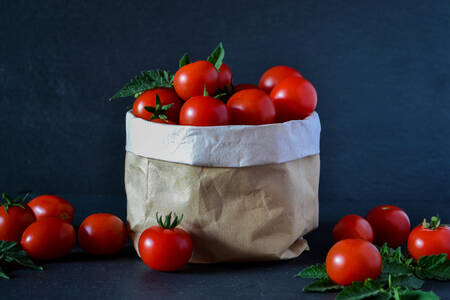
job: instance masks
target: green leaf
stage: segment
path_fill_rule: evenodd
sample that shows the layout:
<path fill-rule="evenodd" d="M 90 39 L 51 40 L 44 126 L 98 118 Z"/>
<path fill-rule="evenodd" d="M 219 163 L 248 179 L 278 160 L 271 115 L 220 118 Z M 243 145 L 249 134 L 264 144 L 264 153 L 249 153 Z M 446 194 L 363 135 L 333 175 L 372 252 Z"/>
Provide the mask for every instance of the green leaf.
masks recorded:
<path fill-rule="evenodd" d="M 168 71 L 162 70 L 151 70 L 149 71 L 144 71 L 138 76 L 132 80 L 115 94 L 109 99 L 111 101 L 118 98 L 133 96 L 133 95 L 141 93 L 154 88 L 163 87 L 169 88 L 173 86 L 173 79 L 174 75 Z"/>
<path fill-rule="evenodd" d="M 0 265 L 0 277 L 6 279 L 10 279 L 10 278 L 4 271 Z"/>
<path fill-rule="evenodd" d="M 420 257 L 417 262 L 416 275 L 421 278 L 441 280 L 444 281 L 450 281 L 450 260 L 446 260 L 447 254 L 440 254 L 438 255 L 433 255 Z"/>
<path fill-rule="evenodd" d="M 191 62 L 187 53 L 186 52 L 180 60 L 179 63 L 179 68 L 181 68 L 186 65 L 191 63 Z"/>
<path fill-rule="evenodd" d="M 25 267 L 39 270 L 43 270 L 43 268 L 37 265 L 27 256 L 26 252 L 19 247 L 16 242 L 8 241 L 0 241 L 0 261 L 7 262 L 5 263 L 10 263 L 14 262 Z"/>
<path fill-rule="evenodd" d="M 430 291 L 415 290 L 413 291 L 406 289 L 406 290 L 399 292 L 400 299 L 403 300 L 439 300 L 440 298 L 434 292 Z"/>
<path fill-rule="evenodd" d="M 318 281 L 316 281 L 303 288 L 304 293 L 305 292 L 323 292 L 334 291 L 338 291 L 343 289 L 343 286 L 336 284 L 329 279 L 322 279 Z"/>
<path fill-rule="evenodd" d="M 327 279 L 329 278 L 326 270 L 325 264 L 317 264 L 306 268 L 302 270 L 297 274 L 294 276 L 296 277 L 312 279 Z"/>
<path fill-rule="evenodd" d="M 360 282 L 353 282 L 353 284 L 345 287 L 335 298 L 337 300 L 355 300 L 364 299 L 375 296 L 384 297 L 382 296 L 387 295 L 386 291 L 383 288 L 383 284 L 377 281 L 374 281 L 368 278 L 364 283 Z M 388 299 L 390 298 L 385 298 Z"/>
<path fill-rule="evenodd" d="M 406 264 L 395 262 L 389 262 L 388 260 L 384 260 L 386 261 L 383 261 L 382 270 L 383 274 L 409 274 L 413 273 L 414 269 L 413 267 Z"/>
<path fill-rule="evenodd" d="M 416 277 L 412 274 L 402 274 L 398 275 L 392 275 L 391 278 L 392 286 L 397 287 L 404 287 L 414 289 L 419 289 L 423 287 L 424 281 Z"/>
<path fill-rule="evenodd" d="M 215 66 L 218 71 L 221 66 L 225 55 L 225 51 L 223 47 L 222 42 L 219 43 L 219 44 L 211 54 L 208 58 L 207 60 Z"/>

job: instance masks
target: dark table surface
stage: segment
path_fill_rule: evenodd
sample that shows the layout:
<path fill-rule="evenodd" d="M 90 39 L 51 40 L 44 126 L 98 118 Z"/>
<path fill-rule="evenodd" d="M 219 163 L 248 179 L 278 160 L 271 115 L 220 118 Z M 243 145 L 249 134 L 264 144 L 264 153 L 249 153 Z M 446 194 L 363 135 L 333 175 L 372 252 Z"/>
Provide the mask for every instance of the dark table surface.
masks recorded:
<path fill-rule="evenodd" d="M 361 201 L 348 200 L 344 203 L 338 203 L 331 200 L 321 200 L 320 223 L 319 229 L 307 235 L 311 250 L 302 254 L 299 258 L 287 261 L 251 263 L 239 263 L 204 265 L 189 264 L 176 273 L 165 273 L 153 271 L 140 261 L 131 246 L 127 246 L 118 256 L 104 258 L 94 257 L 86 254 L 78 247 L 63 259 L 54 262 L 44 263 L 45 271 L 38 271 L 22 269 L 13 271 L 11 280 L 0 280 L 0 299 L 173 299 L 228 299 L 232 298 L 245 299 L 333 299 L 336 294 L 304 294 L 301 290 L 309 281 L 293 277 L 297 272 L 307 266 L 324 261 L 327 250 L 332 246 L 331 230 L 334 223 L 344 214 L 354 213 L 365 215 L 370 207 L 381 203 L 365 203 Z M 425 201 L 420 205 L 401 205 L 409 214 L 413 224 L 419 223 L 423 217 L 439 212 L 444 213 L 449 207 L 447 202 L 437 203 Z M 77 212 L 75 224 L 80 224 L 83 217 L 91 213 L 102 211 L 100 204 L 105 202 L 105 196 L 67 196 L 75 202 L 90 202 L 91 207 Z M 450 299 L 450 285 L 446 282 L 426 281 L 424 289 L 433 291 L 443 299 Z M 124 217 L 124 201 L 111 196 L 109 211 Z"/>

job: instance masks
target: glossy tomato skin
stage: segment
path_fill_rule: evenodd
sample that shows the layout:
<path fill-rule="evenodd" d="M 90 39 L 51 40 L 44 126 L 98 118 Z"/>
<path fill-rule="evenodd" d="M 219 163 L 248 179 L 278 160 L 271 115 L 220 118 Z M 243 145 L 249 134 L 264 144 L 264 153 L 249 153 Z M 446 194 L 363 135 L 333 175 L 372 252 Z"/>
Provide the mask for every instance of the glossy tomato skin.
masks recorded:
<path fill-rule="evenodd" d="M 205 86 L 209 95 L 213 96 L 217 91 L 219 84 L 219 73 L 213 64 L 207 61 L 196 61 L 198 62 L 191 63 L 184 66 L 177 71 L 174 76 L 174 87 L 177 95 L 185 101 L 192 97 L 204 95 L 204 90 Z"/>
<path fill-rule="evenodd" d="M 71 203 L 61 197 L 53 195 L 41 195 L 31 200 L 28 204 L 33 211 L 35 215 L 37 220 L 48 217 L 58 217 L 70 223 L 74 222 L 73 221 L 74 215 L 74 208 Z"/>
<path fill-rule="evenodd" d="M 264 73 L 260 79 L 259 83 L 259 87 L 267 93 L 270 94 L 273 88 L 280 82 L 286 78 L 294 76 L 297 77 L 302 77 L 302 75 L 296 70 L 290 67 L 286 66 L 276 66 L 269 69 Z"/>
<path fill-rule="evenodd" d="M 9 206 L 8 212 L 5 211 L 4 206 L 0 206 L 0 240 L 20 242 L 22 234 L 26 228 L 36 220 L 35 216 L 31 208 L 27 205 L 23 204 L 24 208 L 16 206 Z"/>
<path fill-rule="evenodd" d="M 270 96 L 275 106 L 277 114 L 277 122 L 284 122 L 292 120 L 304 119 L 305 118 L 312 114 L 316 107 L 317 103 L 317 94 L 313 85 L 303 77 L 293 76 L 283 80 L 275 86 L 270 94 Z"/>
<path fill-rule="evenodd" d="M 203 126 L 213 126 L 230 125 L 230 116 L 226 105 L 221 101 L 212 97 L 206 96 L 197 96 L 191 98 L 183 104 L 180 113 L 180 125 Z"/>
<path fill-rule="evenodd" d="M 231 123 L 237 125 L 257 125 L 274 123 L 276 115 L 275 108 L 269 96 L 263 91 L 259 89 L 246 89 L 236 93 L 229 98 L 227 105 L 231 119 Z"/>
<path fill-rule="evenodd" d="M 259 89 L 259 87 L 258 86 L 254 84 L 245 83 L 243 84 L 239 84 L 235 86 L 234 87 L 234 91 L 236 92 L 247 89 Z"/>
<path fill-rule="evenodd" d="M 124 246 L 127 236 L 127 230 L 125 225 L 119 217 L 108 213 L 97 213 L 89 216 L 83 221 L 78 230 L 78 240 L 80 245 L 86 252 L 97 255 L 111 255 L 120 251 Z"/>
<path fill-rule="evenodd" d="M 366 240 L 369 242 L 373 241 L 374 234 L 371 226 L 367 220 L 357 215 L 346 215 L 336 224 L 333 230 L 333 237 L 336 242 L 346 239 L 356 238 Z"/>
<path fill-rule="evenodd" d="M 224 63 L 223 62 L 219 69 L 218 85 L 218 89 L 225 90 L 228 88 L 230 90 L 231 90 L 232 82 L 232 73 L 230 68 Z"/>
<path fill-rule="evenodd" d="M 153 226 L 144 231 L 140 237 L 138 246 L 140 255 L 145 264 L 154 270 L 163 271 L 174 271 L 179 269 L 188 262 L 192 255 L 192 240 L 188 233 L 183 230 L 178 228 L 172 229 L 165 229 L 158 226 Z"/>
<path fill-rule="evenodd" d="M 154 107 L 155 103 L 156 95 L 158 95 L 161 101 L 161 105 L 165 105 L 172 104 L 172 105 L 165 113 L 168 119 L 176 123 L 178 122 L 179 113 L 182 103 L 182 102 L 176 94 L 172 88 L 156 88 L 147 91 L 140 95 L 135 101 L 133 105 L 133 114 L 137 117 L 147 120 L 149 120 L 153 114 L 145 109 L 145 106 L 149 106 Z"/>
<path fill-rule="evenodd" d="M 381 205 L 383 206 L 378 206 L 369 211 L 366 217 L 367 220 L 371 225 L 374 232 L 374 243 L 380 246 L 387 242 L 389 247 L 395 248 L 402 245 L 407 240 L 410 230 L 410 223 L 408 215 L 399 207 L 391 205 Z"/>
<path fill-rule="evenodd" d="M 356 281 L 363 281 L 368 278 L 374 279 L 378 278 L 382 270 L 382 258 L 377 248 L 369 242 L 361 239 L 346 239 L 340 241 L 333 246 L 329 251 L 326 258 L 326 270 L 331 280 L 336 283 L 342 285 L 349 285 Z"/>
<path fill-rule="evenodd" d="M 447 254 L 447 260 L 450 260 L 450 227 L 444 225 L 435 229 L 424 228 L 421 224 L 412 230 L 408 238 L 407 245 L 408 251 L 411 256 L 417 261 L 421 256 L 428 255 Z"/>
<path fill-rule="evenodd" d="M 32 223 L 24 232 L 21 239 L 21 245 L 22 247 L 30 257 L 39 260 L 51 260 L 59 258 L 70 252 L 75 245 L 76 241 L 76 235 L 75 230 L 71 224 L 57 217 L 47 217 Z"/>

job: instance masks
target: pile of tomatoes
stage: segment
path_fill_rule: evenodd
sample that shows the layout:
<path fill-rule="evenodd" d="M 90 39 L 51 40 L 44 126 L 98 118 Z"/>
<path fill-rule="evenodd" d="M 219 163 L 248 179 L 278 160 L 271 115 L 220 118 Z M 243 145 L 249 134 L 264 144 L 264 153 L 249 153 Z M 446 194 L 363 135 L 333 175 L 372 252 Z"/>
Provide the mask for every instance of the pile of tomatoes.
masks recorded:
<path fill-rule="evenodd" d="M 447 254 L 447 259 L 450 259 L 450 226 L 442 225 L 437 217 L 432 217 L 430 224 L 425 221 L 410 232 L 410 221 L 408 216 L 401 208 L 391 205 L 383 205 L 376 207 L 369 211 L 366 218 L 356 215 L 346 215 L 336 224 L 333 230 L 333 237 L 336 243 L 328 252 L 326 260 L 326 270 L 331 280 L 340 285 L 348 285 L 355 281 L 363 281 L 368 278 L 374 279 L 378 278 L 382 270 L 382 258 L 378 250 L 372 243 L 380 246 L 385 243 L 390 247 L 394 248 L 403 245 L 406 241 L 409 254 L 416 261 L 421 257 L 427 255 Z"/>
<path fill-rule="evenodd" d="M 39 261 L 55 260 L 64 256 L 70 252 L 76 244 L 77 238 L 76 230 L 72 224 L 74 216 L 74 208 L 72 204 L 59 196 L 51 195 L 41 195 L 26 203 L 26 197 L 13 199 L 3 193 L 5 202 L 0 208 L 0 240 L 18 242 L 28 256 Z M 192 254 L 192 241 L 188 233 L 176 227 L 180 224 L 181 218 L 176 217 L 172 222 L 172 214 L 169 214 L 164 221 L 158 216 L 159 225 L 148 228 L 141 236 L 139 244 L 139 250 L 143 261 L 153 269 L 165 271 L 172 271 L 178 269 L 188 262 Z M 110 255 L 118 253 L 124 246 L 128 238 L 127 228 L 120 218 L 112 214 L 104 213 L 96 213 L 85 218 L 78 229 L 78 243 L 87 253 L 98 255 Z"/>
<path fill-rule="evenodd" d="M 269 69 L 261 76 L 258 85 L 252 84 L 233 84 L 233 77 L 230 67 L 222 62 L 224 55 L 224 48 L 220 43 L 208 59 L 190 62 L 186 54 L 180 62 L 180 67 L 169 81 L 163 78 L 146 76 L 139 78 L 141 84 L 134 91 L 137 97 L 133 106 L 133 114 L 137 117 L 159 123 L 199 126 L 247 125 L 259 125 L 303 119 L 312 114 L 317 104 L 317 95 L 314 86 L 296 70 L 287 66 L 276 66 Z M 170 72 L 162 71 L 165 77 L 171 77 Z M 130 89 L 130 84 L 123 89 Z"/>

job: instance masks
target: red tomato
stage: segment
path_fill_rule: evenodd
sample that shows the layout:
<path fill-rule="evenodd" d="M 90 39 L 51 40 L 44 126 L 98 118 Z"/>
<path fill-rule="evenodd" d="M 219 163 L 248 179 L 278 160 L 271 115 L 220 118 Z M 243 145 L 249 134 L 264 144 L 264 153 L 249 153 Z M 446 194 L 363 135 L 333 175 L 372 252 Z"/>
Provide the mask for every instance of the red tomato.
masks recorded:
<path fill-rule="evenodd" d="M 192 97 L 203 95 L 205 86 L 209 95 L 214 95 L 218 88 L 219 73 L 213 64 L 207 61 L 196 61 L 198 62 L 191 63 L 184 66 L 177 71 L 174 77 L 174 87 L 177 94 L 180 97 L 184 100 L 187 100 Z"/>
<path fill-rule="evenodd" d="M 333 230 L 333 237 L 336 242 L 346 239 L 357 238 L 365 240 L 372 242 L 374 236 L 373 231 L 371 226 L 367 220 L 357 215 L 347 215 L 342 218 L 335 226 Z"/>
<path fill-rule="evenodd" d="M 272 89 L 270 96 L 275 106 L 277 114 L 277 122 L 283 122 L 291 120 L 303 119 L 312 114 L 316 107 L 317 103 L 317 95 L 314 86 L 307 80 L 301 77 L 293 76 L 294 77 L 289 77 L 283 80 Z"/>
<path fill-rule="evenodd" d="M 71 203 L 64 199 L 58 196 L 52 195 L 41 195 L 31 200 L 28 204 L 31 208 L 36 216 L 37 220 L 47 217 L 58 217 L 70 223 L 74 222 L 73 221 L 74 215 L 74 208 Z"/>
<path fill-rule="evenodd" d="M 3 194 L 3 198 L 5 199 L 6 203 L 0 207 L 0 240 L 20 242 L 22 234 L 26 228 L 36 220 L 35 216 L 31 208 L 26 204 L 21 201 L 15 201 L 10 199 L 7 195 Z"/>
<path fill-rule="evenodd" d="M 22 236 L 21 243 L 22 247 L 30 257 L 39 260 L 50 260 L 59 258 L 70 252 L 75 245 L 76 241 L 76 235 L 75 230 L 71 224 L 56 217 L 47 217 L 32 224 L 25 230 Z"/>
<path fill-rule="evenodd" d="M 158 119 L 154 119 L 150 121 L 152 122 L 165 124 L 169 124 L 172 125 L 176 124 L 176 123 L 170 120 Z"/>
<path fill-rule="evenodd" d="M 191 98 L 185 102 L 181 109 L 180 114 L 180 125 L 205 126 L 213 126 L 228 125 L 230 122 L 230 118 L 228 110 L 226 105 L 221 101 L 212 97 L 206 96 L 197 96 Z"/>
<path fill-rule="evenodd" d="M 126 241 L 127 233 L 126 227 L 120 218 L 114 215 L 106 213 L 97 213 L 89 216 L 83 221 L 78 231 L 78 239 L 79 243 L 84 250 L 89 253 L 99 255 L 109 255 L 117 253 L 123 248 Z"/>
<path fill-rule="evenodd" d="M 403 244 L 407 240 L 410 229 L 410 223 L 408 215 L 403 210 L 396 206 L 390 205 L 383 205 L 374 208 L 367 214 L 366 218 L 371 225 L 374 232 L 374 243 L 381 246 L 385 243 L 387 243 L 389 247 L 395 248 Z"/>
<path fill-rule="evenodd" d="M 144 231 L 140 237 L 138 245 L 140 255 L 145 264 L 154 270 L 165 271 L 174 271 L 180 268 L 187 263 L 192 255 L 192 241 L 190 235 L 185 231 L 181 229 L 175 228 L 181 220 L 176 217 L 173 223 L 168 215 L 165 219 L 169 218 L 168 226 L 167 227 L 160 217 L 158 220 L 159 226 L 153 226 Z"/>
<path fill-rule="evenodd" d="M 378 278 L 382 270 L 382 258 L 377 248 L 369 242 L 361 239 L 346 239 L 340 241 L 333 246 L 329 251 L 326 258 L 326 269 L 329 276 L 332 281 L 341 285 L 349 285 L 356 281 L 364 281 L 368 278 L 374 279 Z"/>
<path fill-rule="evenodd" d="M 224 63 L 223 62 L 221 66 L 219 69 L 218 88 L 222 90 L 226 90 L 227 86 L 229 90 L 231 90 L 232 80 L 232 74 L 230 68 Z"/>
<path fill-rule="evenodd" d="M 259 83 L 259 87 L 267 93 L 269 94 L 276 85 L 280 82 L 286 78 L 293 76 L 302 77 L 302 76 L 299 72 L 292 68 L 287 66 L 276 66 L 269 69 L 264 73 L 260 79 Z"/>
<path fill-rule="evenodd" d="M 276 117 L 275 108 L 269 96 L 263 91 L 259 89 L 247 89 L 236 93 L 228 100 L 227 105 L 231 118 L 231 123 L 239 125 L 256 125 L 273 123 Z"/>
<path fill-rule="evenodd" d="M 407 246 L 409 254 L 417 261 L 421 257 L 427 255 L 447 254 L 447 260 L 450 260 L 450 227 L 447 225 L 441 225 L 440 221 L 437 217 L 433 217 L 430 224 L 426 223 L 426 221 L 412 230 L 408 237 Z"/>
<path fill-rule="evenodd" d="M 168 119 L 174 122 L 178 122 L 179 113 L 182 103 L 172 88 L 156 88 L 147 91 L 140 95 L 135 101 L 133 107 L 133 114 L 137 117 L 147 120 L 151 118 L 153 114 L 145 109 L 146 106 L 150 106 L 154 107 L 155 103 L 156 95 L 160 97 L 161 105 L 173 104 L 165 113 Z"/>
<path fill-rule="evenodd" d="M 234 87 L 234 91 L 236 92 L 247 89 L 259 89 L 259 87 L 257 85 L 253 84 L 249 84 L 243 83 L 245 84 L 239 84 L 235 86 Z"/>

